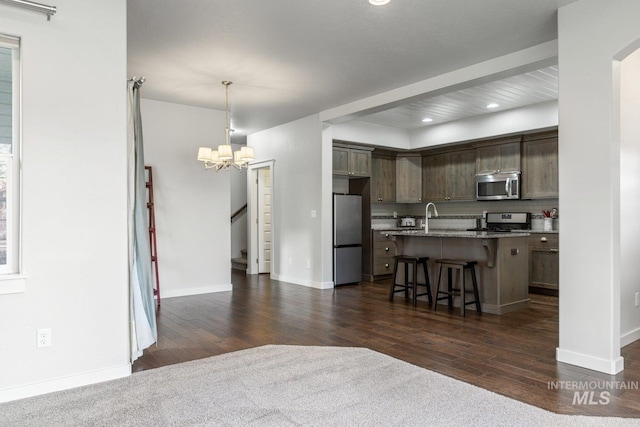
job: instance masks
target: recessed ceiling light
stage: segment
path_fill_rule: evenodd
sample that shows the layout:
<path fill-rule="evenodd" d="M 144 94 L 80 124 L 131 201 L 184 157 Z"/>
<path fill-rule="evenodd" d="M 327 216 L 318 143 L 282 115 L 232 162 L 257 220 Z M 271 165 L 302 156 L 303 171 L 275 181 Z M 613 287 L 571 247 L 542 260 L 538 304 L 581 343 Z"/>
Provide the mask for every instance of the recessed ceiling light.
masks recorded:
<path fill-rule="evenodd" d="M 491 109 L 493 109 L 499 107 L 499 104 L 495 103 L 490 103 L 486 105 L 486 108 Z"/>
<path fill-rule="evenodd" d="M 431 122 L 434 120 L 431 118 L 426 118 L 422 119 L 422 122 Z"/>
<path fill-rule="evenodd" d="M 389 0 L 368 0 L 371 5 L 379 6 L 388 4 L 391 1 Z"/>

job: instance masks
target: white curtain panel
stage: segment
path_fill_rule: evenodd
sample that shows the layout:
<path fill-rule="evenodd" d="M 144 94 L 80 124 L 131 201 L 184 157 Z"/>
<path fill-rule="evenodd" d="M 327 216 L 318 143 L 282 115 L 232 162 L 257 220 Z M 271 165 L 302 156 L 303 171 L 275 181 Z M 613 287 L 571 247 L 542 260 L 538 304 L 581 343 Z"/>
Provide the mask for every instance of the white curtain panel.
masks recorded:
<path fill-rule="evenodd" d="M 129 255 L 130 313 L 130 339 L 131 363 L 142 355 L 144 349 L 149 347 L 157 341 L 157 333 L 150 246 L 145 171 L 140 111 L 139 90 L 142 83 L 134 79 L 128 81 L 128 138 L 127 145 L 128 167 L 128 221 Z"/>

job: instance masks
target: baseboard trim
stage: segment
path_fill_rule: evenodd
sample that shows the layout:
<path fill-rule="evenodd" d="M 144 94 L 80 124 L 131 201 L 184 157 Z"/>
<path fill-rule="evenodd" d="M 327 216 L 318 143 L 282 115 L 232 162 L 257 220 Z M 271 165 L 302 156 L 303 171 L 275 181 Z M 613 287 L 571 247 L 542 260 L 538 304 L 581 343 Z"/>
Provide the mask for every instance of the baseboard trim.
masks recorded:
<path fill-rule="evenodd" d="M 321 289 L 330 289 L 334 287 L 333 281 L 327 282 L 304 282 L 288 277 L 279 275 L 272 273 L 271 276 L 272 279 L 293 284 L 312 288 Z"/>
<path fill-rule="evenodd" d="M 170 298 L 204 294 L 220 292 L 231 291 L 232 289 L 232 284 L 222 284 L 220 285 L 216 285 L 200 287 L 177 289 L 166 289 L 168 290 L 161 289 L 161 298 Z"/>
<path fill-rule="evenodd" d="M 640 339 L 640 328 L 636 328 L 636 329 L 626 333 L 622 334 L 620 338 L 621 346 L 622 347 L 623 347 L 632 343 Z"/>
<path fill-rule="evenodd" d="M 3 389 L 0 390 L 0 402 L 6 402 L 35 396 L 54 392 L 122 378 L 131 375 L 131 365 L 128 363 L 101 370 L 81 373 L 65 377 L 62 377 L 40 382 Z"/>
<path fill-rule="evenodd" d="M 624 369 L 624 359 L 620 356 L 613 359 L 605 359 L 563 349 L 558 347 L 556 350 L 556 360 L 560 362 L 565 363 L 589 369 L 611 375 L 614 375 L 620 372 Z"/>

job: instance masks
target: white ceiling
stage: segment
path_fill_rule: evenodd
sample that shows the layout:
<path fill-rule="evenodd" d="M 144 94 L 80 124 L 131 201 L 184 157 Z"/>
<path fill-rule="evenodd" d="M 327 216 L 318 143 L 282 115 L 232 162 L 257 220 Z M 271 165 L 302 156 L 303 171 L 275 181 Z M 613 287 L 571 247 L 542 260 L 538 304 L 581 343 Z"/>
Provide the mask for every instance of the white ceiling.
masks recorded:
<path fill-rule="evenodd" d="M 223 80 L 233 80 L 230 92 L 234 139 L 258 131 L 454 70 L 546 42 L 557 38 L 557 8 L 576 0 L 395 0 L 385 6 L 372 6 L 363 0 L 191 0 L 128 0 L 128 75 L 147 77 L 141 93 L 143 98 L 224 110 L 224 87 L 219 83 Z M 502 109 L 557 97 L 557 68 L 553 67 L 510 78 L 507 86 L 511 92 L 499 92 L 501 85 L 490 83 L 410 104 L 360 119 L 406 128 L 420 127 L 423 110 L 440 122 L 482 113 L 487 95 L 494 91 Z M 514 90 L 523 91 L 521 98 Z"/>

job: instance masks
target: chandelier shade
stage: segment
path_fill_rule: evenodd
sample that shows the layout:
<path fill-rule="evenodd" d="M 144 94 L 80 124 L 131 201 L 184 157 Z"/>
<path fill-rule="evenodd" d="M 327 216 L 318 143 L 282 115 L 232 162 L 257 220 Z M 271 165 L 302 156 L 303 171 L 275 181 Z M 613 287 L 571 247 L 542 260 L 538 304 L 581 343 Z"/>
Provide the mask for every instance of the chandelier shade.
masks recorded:
<path fill-rule="evenodd" d="M 250 161 L 254 160 L 254 152 L 253 147 L 245 146 L 234 152 L 230 142 L 230 136 L 233 131 L 230 125 L 229 93 L 229 86 L 233 83 L 230 81 L 224 81 L 221 83 L 225 86 L 226 100 L 225 108 L 226 110 L 226 120 L 224 132 L 225 144 L 217 146 L 217 150 L 207 147 L 199 147 L 197 156 L 197 160 L 203 162 L 206 169 L 215 168 L 216 172 L 222 169 L 229 170 L 232 165 L 238 169 L 247 168 Z"/>

